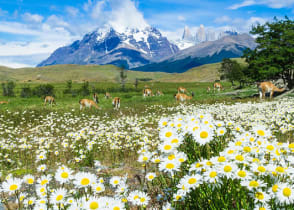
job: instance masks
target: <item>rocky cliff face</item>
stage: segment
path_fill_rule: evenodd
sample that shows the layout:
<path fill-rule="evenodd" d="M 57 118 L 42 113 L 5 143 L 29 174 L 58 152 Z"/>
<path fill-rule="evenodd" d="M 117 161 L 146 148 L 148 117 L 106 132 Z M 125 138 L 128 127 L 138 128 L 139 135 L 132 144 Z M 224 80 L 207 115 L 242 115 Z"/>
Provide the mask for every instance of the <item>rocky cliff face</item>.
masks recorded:
<path fill-rule="evenodd" d="M 126 28 L 124 32 L 117 32 L 111 27 L 105 27 L 85 35 L 82 40 L 78 40 L 71 44 L 71 45 L 59 48 L 54 52 L 45 60 L 37 66 L 42 66 L 58 64 L 104 64 L 125 65 L 126 68 L 132 68 L 144 65 L 153 62 L 159 61 L 171 56 L 178 52 L 179 48 L 175 45 L 169 42 L 167 38 L 162 36 L 160 32 L 155 28 L 147 27 L 143 30 L 134 28 Z"/>

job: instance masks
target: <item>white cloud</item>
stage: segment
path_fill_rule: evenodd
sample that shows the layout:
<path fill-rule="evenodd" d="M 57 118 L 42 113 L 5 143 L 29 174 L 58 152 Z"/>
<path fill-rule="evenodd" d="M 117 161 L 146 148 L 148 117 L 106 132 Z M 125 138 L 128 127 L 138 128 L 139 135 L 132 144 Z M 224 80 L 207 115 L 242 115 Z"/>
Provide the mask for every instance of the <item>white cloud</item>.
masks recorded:
<path fill-rule="evenodd" d="M 185 21 L 186 19 L 184 16 L 180 15 L 177 17 L 179 21 Z"/>
<path fill-rule="evenodd" d="M 240 8 L 243 7 L 254 5 L 265 5 L 271 8 L 275 8 L 277 9 L 286 7 L 290 7 L 294 5 L 294 0 L 246 0 L 239 3 L 235 4 L 229 7 L 229 9 L 235 10 Z"/>
<path fill-rule="evenodd" d="M 123 31 L 126 27 L 143 29 L 149 26 L 145 19 L 144 19 L 143 15 L 135 6 L 134 2 L 130 0 L 126 0 L 122 1 L 118 0 L 110 0 L 110 5 L 112 9 L 110 18 L 109 22 L 111 26 L 115 28 L 115 30 L 119 31 Z"/>
<path fill-rule="evenodd" d="M 40 33 L 38 30 L 31 29 L 27 24 L 23 24 L 18 22 L 14 22 L 0 21 L 0 32 L 8 33 L 12 34 L 27 35 L 37 36 L 41 34 Z"/>
<path fill-rule="evenodd" d="M 93 7 L 91 12 L 91 16 L 93 19 L 97 19 L 103 17 L 103 10 L 105 6 L 105 1 L 98 1 Z"/>
<path fill-rule="evenodd" d="M 214 21 L 214 22 L 219 24 L 226 23 L 232 20 L 231 19 L 231 18 L 227 16 L 220 16 L 222 17 L 217 17 Z"/>
<path fill-rule="evenodd" d="M 68 6 L 67 8 L 66 6 L 66 11 L 70 16 L 75 17 L 78 15 L 79 11 L 80 10 L 74 7 Z"/>
<path fill-rule="evenodd" d="M 0 8 L 0 18 L 2 16 L 6 16 L 8 13 L 9 12 Z"/>
<path fill-rule="evenodd" d="M 22 15 L 23 19 L 28 22 L 34 22 L 38 23 L 42 22 L 43 18 L 43 16 L 36 14 L 26 13 Z"/>

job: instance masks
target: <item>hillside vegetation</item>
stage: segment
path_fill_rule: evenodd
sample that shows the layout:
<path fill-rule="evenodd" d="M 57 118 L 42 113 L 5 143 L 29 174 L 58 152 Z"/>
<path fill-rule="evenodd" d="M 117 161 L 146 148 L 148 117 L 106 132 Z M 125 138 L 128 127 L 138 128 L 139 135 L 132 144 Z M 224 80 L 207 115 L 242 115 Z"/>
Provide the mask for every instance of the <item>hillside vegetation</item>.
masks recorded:
<path fill-rule="evenodd" d="M 85 80 L 92 82 L 115 82 L 119 80 L 119 68 L 113 65 L 76 65 L 69 64 L 65 65 L 56 65 L 33 68 L 20 68 L 16 69 L 0 66 L 0 81 L 13 80 L 17 82 L 36 82 L 40 83 L 55 82 L 63 82 L 68 80 L 72 80 L 75 82 L 79 82 Z M 153 81 L 164 82 L 211 82 L 219 78 L 218 70 L 220 66 L 220 63 L 216 63 L 212 64 L 208 64 L 193 68 L 183 73 L 164 73 L 164 69 L 160 72 L 144 72 L 127 70 L 127 82 L 133 82 L 136 78 L 143 79 L 152 79 Z M 238 62 L 244 63 L 243 60 L 238 58 Z"/>

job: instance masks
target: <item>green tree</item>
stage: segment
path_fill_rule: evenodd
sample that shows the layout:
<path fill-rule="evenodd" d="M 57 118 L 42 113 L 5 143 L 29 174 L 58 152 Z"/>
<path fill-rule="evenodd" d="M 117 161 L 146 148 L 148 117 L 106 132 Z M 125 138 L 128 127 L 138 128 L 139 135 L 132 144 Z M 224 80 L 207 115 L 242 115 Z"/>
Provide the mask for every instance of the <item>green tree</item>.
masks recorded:
<path fill-rule="evenodd" d="M 265 80 L 273 79 L 282 78 L 291 90 L 294 86 L 294 22 L 287 17 L 283 20 L 279 20 L 276 18 L 274 18 L 273 22 L 268 22 L 263 25 L 258 24 L 257 26 L 253 27 L 250 33 L 256 36 L 256 40 L 257 46 L 254 50 L 247 49 L 244 53 L 243 57 L 246 58 L 246 62 L 249 64 L 248 67 L 247 75 L 253 79 L 258 81 Z"/>
<path fill-rule="evenodd" d="M 242 87 L 242 83 L 244 82 L 245 78 L 245 76 L 243 72 L 243 68 L 237 61 L 229 59 L 230 58 L 226 58 L 222 60 L 221 67 L 219 70 L 222 79 L 223 78 L 229 80 L 232 84 L 234 87 L 234 81 L 236 81 L 240 83 L 240 87 Z"/>
<path fill-rule="evenodd" d="M 126 70 L 125 71 L 125 67 L 123 64 L 120 68 L 120 81 L 122 90 L 125 90 L 125 85 L 127 77 Z"/>
<path fill-rule="evenodd" d="M 14 90 L 15 86 L 15 83 L 12 81 L 10 81 L 6 83 L 2 83 L 3 96 L 15 96 Z"/>

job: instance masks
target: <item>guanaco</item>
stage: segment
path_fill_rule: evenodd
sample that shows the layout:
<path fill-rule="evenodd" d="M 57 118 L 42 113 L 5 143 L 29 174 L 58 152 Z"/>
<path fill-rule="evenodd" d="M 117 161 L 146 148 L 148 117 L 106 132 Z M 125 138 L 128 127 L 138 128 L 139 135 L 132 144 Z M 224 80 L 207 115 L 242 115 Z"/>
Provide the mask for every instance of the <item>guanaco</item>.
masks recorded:
<path fill-rule="evenodd" d="M 85 109 L 83 108 L 87 107 L 91 109 L 92 107 L 96 107 L 94 108 L 98 109 L 97 103 L 99 103 L 97 94 L 95 92 L 93 95 L 93 100 L 87 99 L 81 99 L 79 102 L 80 106 L 80 110 Z"/>
<path fill-rule="evenodd" d="M 152 90 L 148 88 L 145 88 L 143 91 L 143 97 L 152 96 L 153 96 Z"/>
<path fill-rule="evenodd" d="M 220 83 L 216 82 L 213 84 L 214 89 L 214 93 L 217 88 L 218 92 L 221 90 L 223 90 L 223 87 Z"/>
<path fill-rule="evenodd" d="M 157 96 L 161 96 L 164 95 L 162 91 L 158 90 L 157 90 L 156 94 Z"/>
<path fill-rule="evenodd" d="M 183 87 L 179 87 L 178 89 L 178 93 L 187 93 L 187 89 Z"/>
<path fill-rule="evenodd" d="M 44 107 L 47 103 L 47 101 L 49 105 L 52 106 L 53 104 L 56 105 L 55 98 L 51 96 L 46 96 L 44 100 Z"/>
<path fill-rule="evenodd" d="M 111 96 L 109 92 L 106 92 L 105 95 L 106 100 L 107 99 L 111 98 Z"/>
<path fill-rule="evenodd" d="M 113 105 L 115 109 L 119 109 L 120 108 L 120 104 L 121 100 L 119 97 L 115 97 L 112 102 L 112 106 Z"/>
<path fill-rule="evenodd" d="M 8 101 L 0 101 L 0 104 L 8 104 Z"/>
<path fill-rule="evenodd" d="M 276 92 L 281 92 L 285 91 L 285 88 L 280 89 L 275 86 L 272 82 L 268 81 L 264 82 L 262 82 L 258 84 L 259 93 L 260 95 L 260 99 L 265 98 L 265 94 L 268 93 L 270 93 L 270 99 L 271 99 L 275 91 Z"/>
<path fill-rule="evenodd" d="M 211 91 L 211 88 L 209 87 L 207 87 L 207 93 Z"/>
<path fill-rule="evenodd" d="M 174 96 L 177 102 L 178 101 L 182 101 L 180 102 L 191 100 L 194 96 L 194 94 L 193 91 L 191 96 L 189 96 L 183 93 L 178 93 L 174 95 Z"/>

